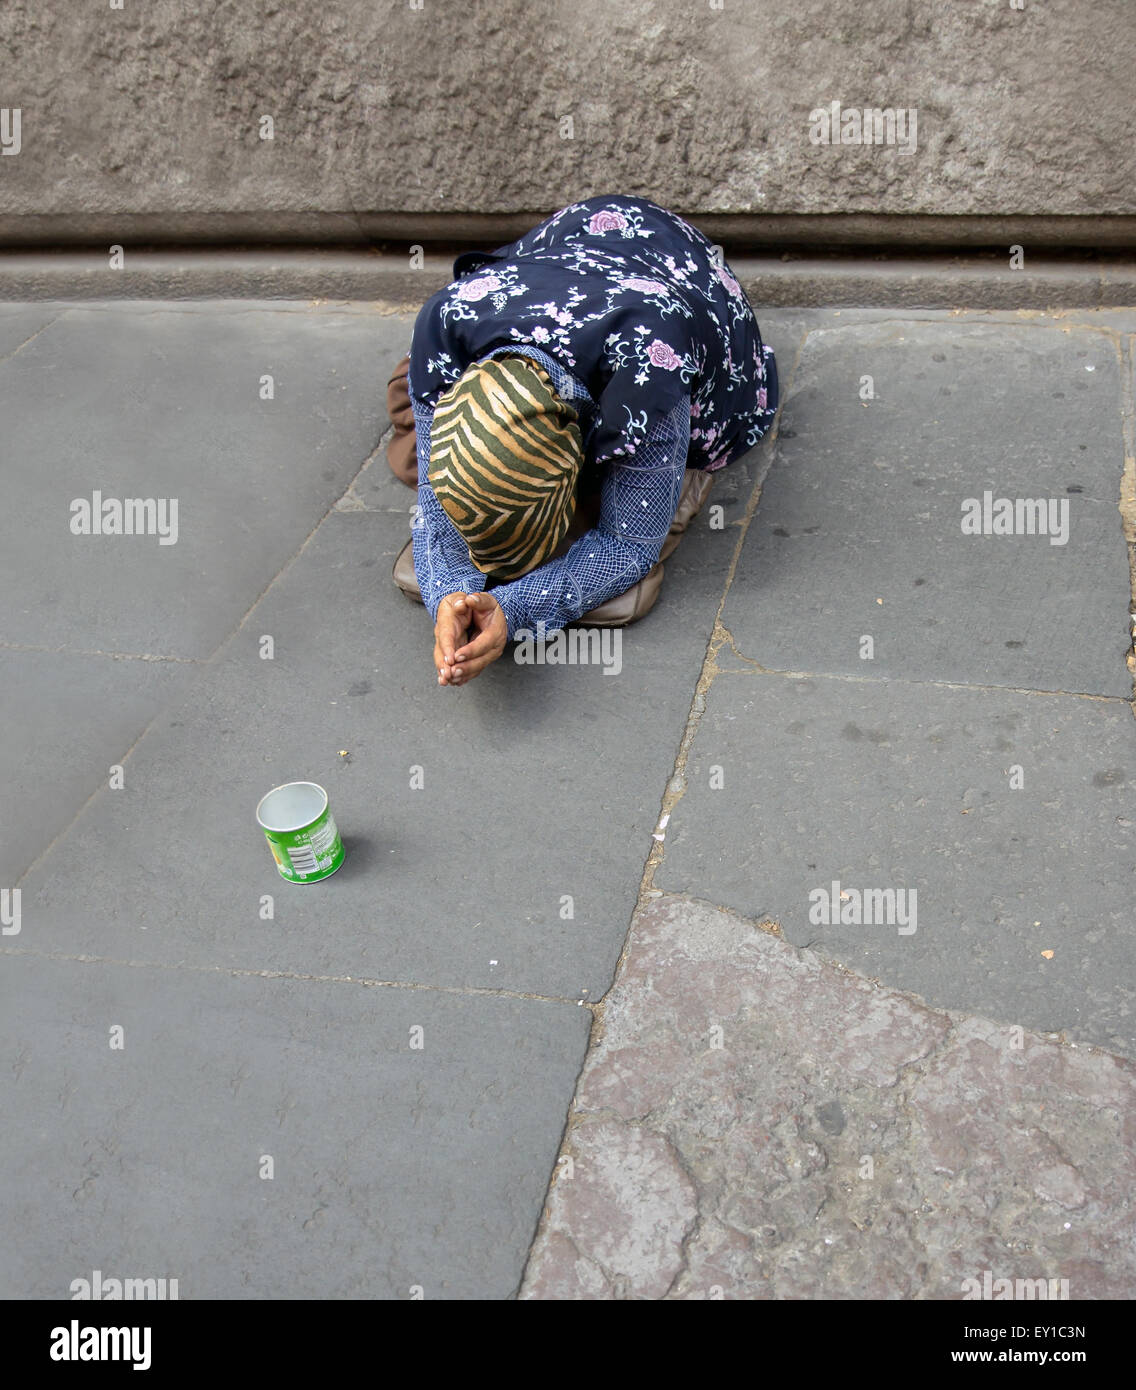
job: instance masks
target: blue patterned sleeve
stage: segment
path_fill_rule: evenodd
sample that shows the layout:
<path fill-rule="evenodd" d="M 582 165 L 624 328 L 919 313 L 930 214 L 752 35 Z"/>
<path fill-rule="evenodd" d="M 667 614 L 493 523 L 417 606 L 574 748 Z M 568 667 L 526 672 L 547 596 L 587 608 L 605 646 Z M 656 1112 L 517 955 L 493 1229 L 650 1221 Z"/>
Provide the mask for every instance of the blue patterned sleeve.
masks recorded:
<path fill-rule="evenodd" d="M 420 402 L 411 394 L 415 420 L 418 467 L 418 505 L 413 528 L 413 555 L 416 579 L 426 607 L 434 621 L 440 601 L 450 593 L 484 591 L 487 577 L 471 563 L 467 545 L 442 507 L 428 481 L 430 438 L 433 410 Z"/>
<path fill-rule="evenodd" d="M 690 432 L 690 399 L 684 398 L 656 425 L 652 434 L 632 453 L 611 460 L 603 481 L 598 526 L 580 537 L 564 555 L 511 582 L 490 590 L 505 612 L 510 640 L 522 629 L 537 632 L 539 623 L 551 634 L 636 584 L 656 563 L 676 511 L 684 479 Z"/>

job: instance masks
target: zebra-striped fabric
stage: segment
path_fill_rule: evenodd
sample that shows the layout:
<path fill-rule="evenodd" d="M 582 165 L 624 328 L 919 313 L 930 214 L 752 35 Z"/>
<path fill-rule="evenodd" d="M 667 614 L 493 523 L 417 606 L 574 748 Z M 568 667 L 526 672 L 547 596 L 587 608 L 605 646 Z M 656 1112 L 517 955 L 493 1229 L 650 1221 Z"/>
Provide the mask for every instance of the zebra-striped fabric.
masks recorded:
<path fill-rule="evenodd" d="M 501 357 L 475 362 L 437 402 L 431 430 L 428 482 L 469 549 L 474 567 L 504 583 L 537 568 L 554 552 L 567 533 L 574 511 L 584 448 L 576 410 L 558 395 L 544 369 L 529 357 Z"/>

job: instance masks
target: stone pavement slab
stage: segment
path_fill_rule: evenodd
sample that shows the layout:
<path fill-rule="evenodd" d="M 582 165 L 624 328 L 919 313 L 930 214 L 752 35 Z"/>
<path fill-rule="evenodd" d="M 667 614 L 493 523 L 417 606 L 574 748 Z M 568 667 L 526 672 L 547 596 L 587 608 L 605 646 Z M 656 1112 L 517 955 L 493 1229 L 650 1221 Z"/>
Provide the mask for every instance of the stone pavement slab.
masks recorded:
<path fill-rule="evenodd" d="M 685 765 L 684 792 L 673 808 L 654 885 L 718 903 L 755 920 L 770 917 L 789 939 L 941 1006 L 1069 1035 L 1136 1056 L 1136 1024 L 1131 989 L 1136 967 L 1131 907 L 1136 887 L 1136 826 L 1131 789 L 1136 780 L 1136 745 L 1129 706 L 1116 701 L 910 683 L 724 672 L 714 680 Z M 858 896 L 867 889 L 916 893 L 914 922 L 874 924 L 856 917 Z M 834 880 L 840 917 L 831 907 Z"/>
<path fill-rule="evenodd" d="M 386 430 L 383 383 L 404 347 L 413 316 L 379 314 L 360 305 L 318 310 L 309 305 L 0 305 L 0 396 L 7 425 L 0 452 L 9 502 L 1 520 L 7 601 L 0 623 L 0 657 L 5 671 L 0 707 L 13 736 L 0 749 L 0 883 L 10 887 L 67 825 L 192 672 L 193 663 L 214 650 L 300 545 Z M 175 492 L 196 505 L 189 536 L 180 504 L 177 544 L 160 546 L 156 537 L 73 536 L 67 478 L 107 494 Z M 232 505 L 241 488 L 264 486 L 265 496 L 243 510 Z M 276 398 L 261 401 L 257 362 L 272 373 Z M 241 435 L 258 436 L 250 451 L 233 445 Z M 114 478 L 133 486 L 108 488 Z"/>
<path fill-rule="evenodd" d="M 1125 454 L 1121 415 L 1133 370 L 1125 334 L 1080 323 L 921 321 L 897 316 L 844 326 L 832 320 L 809 333 L 784 400 L 774 460 L 722 616 L 742 653 L 770 669 L 896 677 L 1131 696 L 1131 679 L 1124 665 L 1131 591 L 1117 504 Z M 991 530 L 997 499 L 1053 502 L 1050 534 L 963 534 L 963 502 L 988 494 Z M 870 661 L 863 658 L 865 637 L 874 643 Z"/>
<path fill-rule="evenodd" d="M 0 461 L 7 484 L 0 534 L 8 586 L 0 641 L 44 647 L 202 658 L 214 651 L 342 492 L 386 429 L 385 382 L 410 330 L 405 318 L 241 306 L 151 306 L 72 306 L 0 365 L 0 409 L 5 422 Z M 165 501 L 167 545 L 158 535 L 74 535 L 72 502 L 94 503 L 99 498 Z M 22 333 L 35 317 L 0 321 Z M 262 399 L 262 377 L 272 377 L 273 399 Z M 177 530 L 169 525 L 177 501 Z"/>
<path fill-rule="evenodd" d="M 601 1007 L 598 1041 L 588 1056 L 521 1296 L 542 1299 L 962 1299 L 1007 1278 L 1022 1298 L 1130 1298 L 1136 1284 L 1136 1228 L 1130 1195 L 1136 1175 L 1136 1066 L 1126 1060 L 978 1018 L 940 1012 L 800 950 L 739 916 L 681 897 L 662 896 L 637 913 L 618 982 Z"/>
<path fill-rule="evenodd" d="M 0 1136 L 5 1208 L 0 1297 L 68 1299 L 72 1281 L 101 1270 L 107 1278 L 178 1278 L 180 1299 L 411 1299 L 416 1285 L 426 1299 L 508 1298 L 516 1289 L 587 1037 L 590 1012 L 567 1004 L 189 970 L 146 969 L 9 955 L 0 974 L 4 1124 Z M 121 1028 L 121 1047 L 111 1048 L 114 1027 Z"/>
<path fill-rule="evenodd" d="M 22 789 L 31 781 L 15 873 L 41 855 L 21 880 L 21 934 L 4 944 L 22 1080 L 7 1112 L 17 1117 L 6 1167 L 19 1173 L 23 1206 L 14 1219 L 32 1232 L 5 1275 L 9 1288 L 45 1297 L 93 1270 L 180 1278 L 182 1297 L 507 1297 L 517 1288 L 592 1020 L 587 1000 L 609 985 L 637 893 L 690 693 L 703 660 L 732 547 L 720 531 L 692 535 L 669 564 L 665 599 L 613 648 L 619 671 L 499 663 L 466 690 L 439 690 L 431 660 L 431 627 L 422 606 L 411 604 L 391 584 L 390 568 L 408 533 L 412 494 L 388 475 L 381 449 L 355 450 L 336 502 L 257 601 L 247 575 L 233 588 L 236 617 L 210 613 L 209 642 L 239 628 L 208 661 L 115 660 L 105 655 L 6 649 L 15 678 L 7 699 L 32 738 L 9 751 Z M 273 784 L 313 777 L 326 785 L 347 847 L 346 865 L 328 883 L 301 889 L 281 882 L 254 819 L 256 800 Z M 126 1019 L 128 1046 L 141 1035 L 146 1069 L 136 1070 L 118 1100 L 102 1056 L 106 1029 Z M 764 464 L 762 450 L 743 463 L 718 491 L 729 520 L 739 519 Z M 404 1072 L 408 1028 L 442 1039 L 438 1067 Z M 291 497 L 295 535 L 318 521 L 324 498 Z M 280 1190 L 281 1166 L 303 1166 L 280 1210 L 266 1206 L 265 1192 Z M 164 597 L 143 575 L 139 610 L 160 616 Z M 274 1186 L 260 1179 L 258 1158 L 284 1150 Z M 225 544 L 240 546 L 240 516 L 218 513 Z M 306 463 L 302 434 L 281 455 L 294 473 Z M 392 325 L 384 376 L 403 349 L 402 327 Z M 303 1130 L 289 1149 L 278 1132 L 303 1115 Z M 73 1028 L 81 1027 L 88 1069 L 78 1073 Z M 142 702 L 141 672 L 167 697 Z M 125 785 L 106 785 L 110 762 L 122 762 Z"/>
<path fill-rule="evenodd" d="M 13 885 L 58 834 L 65 830 L 82 804 L 109 781 L 111 766 L 119 763 L 151 720 L 183 689 L 194 668 L 190 663 L 120 659 L 84 654 L 0 649 L 0 727 L 9 732 L 0 742 L 0 885 Z"/>
<path fill-rule="evenodd" d="M 6 304 L 0 302 L 0 363 L 23 349 L 28 343 L 63 311 L 61 307 L 53 305 Z"/>
<path fill-rule="evenodd" d="M 518 665 L 506 655 L 462 691 L 437 686 L 429 615 L 394 589 L 389 569 L 409 530 L 407 514 L 369 510 L 333 512 L 215 660 L 198 672 L 182 703 L 162 713 L 126 761 L 122 790 L 104 788 L 23 884 L 23 943 L 36 949 L 113 958 L 502 989 L 568 998 L 596 998 L 607 988 L 631 917 L 659 808 L 717 604 L 728 554 L 711 532 L 700 533 L 681 549 L 686 570 L 644 620 L 620 635 L 619 667 Z M 258 801 L 272 786 L 301 778 L 325 784 L 348 851 L 336 877 L 313 887 L 282 883 L 253 816 Z M 275 919 L 260 920 L 263 894 L 275 899 Z M 264 637 L 274 640 L 274 659 L 261 659 Z"/>
<path fill-rule="evenodd" d="M 729 588 L 675 790 L 655 884 L 780 922 L 787 936 L 944 1007 L 975 1011 L 1132 1052 L 1136 1049 L 1129 985 L 1136 963 L 1127 922 L 1133 875 L 1128 788 L 1135 776 L 1127 650 L 1129 567 L 1118 505 L 1132 419 L 1130 330 L 1136 319 L 1112 316 L 1107 325 L 1024 316 L 1022 323 L 887 319 L 809 329 L 785 393 L 775 449 Z M 1068 544 L 1051 547 L 1048 536 L 964 536 L 960 501 L 988 486 L 1011 497 L 1045 494 L 1069 501 Z M 914 932 L 857 924 L 853 896 L 866 889 L 916 891 L 921 916 Z M 853 919 L 811 918 L 813 893 L 839 879 Z M 1095 698 L 1026 693 L 1030 690 L 1089 691 Z M 876 395 L 865 403 L 857 388 L 868 376 Z"/>
<path fill-rule="evenodd" d="M 497 664 L 463 691 L 436 687 L 427 615 L 393 590 L 388 571 L 406 538 L 412 494 L 388 477 L 380 448 L 386 375 L 408 344 L 412 318 L 353 306 L 129 305 L 0 312 L 0 405 L 20 423 L 2 460 L 15 492 L 4 542 L 12 595 L 0 644 L 11 679 L 6 708 L 30 736 L 3 754 L 20 830 L 4 847 L 22 890 L 22 933 L 3 942 L 14 1054 L 7 1161 L 29 1192 L 12 1229 L 31 1233 L 7 1262 L 11 1286 L 54 1297 L 89 1270 L 185 1278 L 185 1297 L 407 1297 L 507 1297 L 516 1287 L 560 1134 L 594 1001 L 610 986 L 648 861 L 660 887 L 711 898 L 815 946 L 818 970 L 844 980 L 830 955 L 947 1007 L 988 1012 L 999 1035 L 1020 1025 L 1131 1046 L 1123 920 L 1132 864 L 1124 639 L 1123 542 L 1116 513 L 1127 340 L 1069 323 L 969 325 L 924 315 L 897 347 L 889 314 L 808 313 L 760 316 L 783 369 L 785 438 L 729 471 L 671 562 L 659 606 L 620 637 L 620 668 Z M 1083 503 L 1058 562 L 989 538 L 971 579 L 1013 606 L 1016 649 L 956 584 L 954 549 L 912 574 L 945 585 L 966 612 L 929 648 L 911 602 L 882 630 L 869 559 L 885 553 L 868 520 L 899 527 L 890 565 L 922 559 L 909 528 L 925 522 L 875 462 L 910 460 L 903 422 L 881 415 L 879 458 L 859 442 L 846 475 L 859 554 L 825 571 L 801 551 L 785 590 L 766 553 L 804 537 L 759 535 L 769 508 L 816 496 L 815 459 L 857 435 L 833 382 L 867 356 L 882 394 L 862 415 L 889 404 L 879 378 L 930 440 L 946 340 L 958 340 L 970 386 L 1005 360 L 1022 404 L 1006 454 L 1015 468 L 1053 453 L 1049 388 L 1073 398 Z M 826 1037 L 840 1106 L 817 1099 L 822 1133 L 877 1114 L 855 1085 L 894 1091 L 925 1056 L 964 1086 L 987 1086 L 981 1052 L 951 1061 L 965 1025 L 907 998 L 868 1031 L 874 1072 Z M 305 889 L 279 880 L 252 814 L 265 789 L 301 776 L 327 785 L 349 854 L 333 880 Z M 188 499 L 177 546 L 71 537 L 57 513 L 89 490 L 143 492 Z M 671 1215 L 630 1241 L 666 1246 L 691 1205 L 666 1144 L 599 1109 L 591 1175 L 639 1164 Z M 808 890 L 847 872 L 862 886 L 920 888 L 915 934 L 807 923 Z M 698 1218 L 687 1234 L 686 1284 L 629 1283 L 619 1259 L 599 1269 L 609 1291 L 727 1285 L 748 1287 L 752 1245 L 731 1265 L 729 1232 L 697 1265 Z M 1056 1157 L 1030 1190 L 1120 1220 L 1115 1172 Z M 907 1149 L 961 1170 L 1005 1230 L 1022 1213 L 947 1151 L 958 1114 L 932 1097 Z M 777 1288 L 855 1287 L 855 1258 L 823 1277 L 785 1250 L 767 1269 Z M 304 1174 L 274 1211 L 255 1166 L 297 1119 L 301 1132 L 282 1165 Z M 1097 1291 L 1128 1275 L 1115 1221 L 1076 1278 Z M 1022 605 L 1043 588 L 1049 626 L 1077 629 L 1044 663 Z M 1076 1105 L 1059 1113 L 1044 1142 L 1106 1145 Z M 1081 349 L 1108 339 L 1114 359 L 1092 359 L 1100 380 L 1074 396 L 1063 377 Z M 1037 670 L 1105 698 L 1044 697 L 1006 688 Z M 652 1044 L 651 1061 L 682 1109 L 682 1059 Z M 767 1104 L 748 1061 L 739 1108 L 752 1129 Z M 916 474 L 944 488 L 973 438 Z M 914 1242 L 899 1214 L 923 1177 L 898 1176 L 890 1229 Z M 977 1207 L 963 1206 L 934 1241 L 978 1229 Z M 767 1193 L 748 1214 L 712 1208 L 749 1238 Z M 876 633 L 874 668 L 839 643 Z M 127 1049 L 105 1047 L 112 1012 L 126 1017 Z M 651 839 L 678 754 L 664 841 Z M 709 1134 L 722 1122 L 714 1092 L 696 1113 Z M 1055 1069 L 1048 1082 L 1076 1098 L 1081 1081 Z M 996 1152 L 1003 1138 L 987 1126 L 971 1148 Z M 707 971 L 713 1008 L 734 986 Z M 108 761 L 123 761 L 125 786 L 106 786 Z M 276 376 L 275 401 L 256 394 L 262 371 Z M 1098 1121 L 1123 1112 L 1118 1082 Z M 413 1025 L 426 1027 L 425 1052 L 406 1046 Z M 733 557 L 762 485 L 736 572 Z M 934 1277 L 963 1276 L 943 1257 Z"/>
<path fill-rule="evenodd" d="M 532 1298 L 964 1298 L 1010 1280 L 1018 1298 L 1127 1298 L 1136 1286 L 1131 1199 L 1136 1098 L 1132 1017 L 1133 757 L 1127 630 L 1129 571 L 1118 505 L 1133 430 L 1131 316 L 1105 325 L 871 321 L 810 332 L 788 380 L 773 461 L 741 546 L 664 805 L 667 816 L 614 987 L 604 1000 L 521 1296 Z M 959 503 L 988 485 L 996 493 L 1070 500 L 1069 546 L 1048 547 L 1048 537 L 962 537 Z M 878 394 L 864 405 L 856 389 L 869 374 Z M 967 399 L 949 418 L 934 397 Z"/>

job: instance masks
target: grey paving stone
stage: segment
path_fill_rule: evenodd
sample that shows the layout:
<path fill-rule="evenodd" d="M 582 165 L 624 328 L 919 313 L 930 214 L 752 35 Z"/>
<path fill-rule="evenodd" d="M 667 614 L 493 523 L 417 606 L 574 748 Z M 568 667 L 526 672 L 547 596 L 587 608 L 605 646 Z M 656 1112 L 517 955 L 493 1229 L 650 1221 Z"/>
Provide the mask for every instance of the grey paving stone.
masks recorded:
<path fill-rule="evenodd" d="M 417 491 L 400 482 L 391 472 L 386 460 L 384 443 L 377 454 L 371 459 L 354 482 L 350 490 L 338 504 L 339 509 L 347 511 L 361 509 L 396 512 L 407 517 L 406 538 L 410 535 L 409 529 L 411 514 L 416 501 Z"/>
<path fill-rule="evenodd" d="M 1129 1061 L 981 1019 L 934 1011 L 905 995 L 875 985 L 707 904 L 662 896 L 637 913 L 616 986 L 602 1006 L 602 1028 L 581 1076 L 561 1157 L 520 1296 L 544 1299 L 930 1299 L 1005 1296 L 1005 1279 L 1018 1298 L 1111 1299 L 1130 1297 L 1136 1280 L 1130 1191 L 1136 1172 L 1136 1067 Z"/>
<path fill-rule="evenodd" d="M 894 319 L 814 331 L 807 339 L 780 417 L 776 454 L 723 615 L 742 652 L 772 670 L 863 673 L 862 637 L 874 639 L 874 675 L 1118 695 L 1131 694 L 1131 679 L 1125 667 L 1130 583 L 1117 503 L 1124 457 L 1118 341 L 1115 334 L 1078 326 Z M 1050 535 L 963 535 L 962 502 L 990 492 L 993 499 L 1054 499 L 1058 523 L 1068 502 L 1068 542 L 1054 545 Z M 860 400 L 861 381 L 871 376 L 876 399 Z"/>
<path fill-rule="evenodd" d="M 590 1220 L 616 1243 L 660 1261 L 636 1295 L 632 1271 L 600 1269 L 601 1296 L 702 1296 L 713 1283 L 743 1287 L 767 1224 L 796 1227 L 773 1256 L 759 1255 L 784 1297 L 865 1287 L 857 1223 L 877 1219 L 884 1296 L 942 1296 L 903 1273 L 932 1249 L 935 1277 L 959 1279 L 938 1247 L 995 1258 L 1025 1226 L 1098 1297 L 1126 1278 L 1118 1166 L 1100 1160 L 1118 1096 L 1063 1063 L 1004 1099 L 1041 1161 L 1014 1149 L 1010 1184 L 958 1159 L 959 1096 L 993 1096 L 963 1138 L 974 1153 L 1001 1152 L 993 1035 L 1018 1024 L 1131 1051 L 1131 712 L 1121 701 L 954 688 L 933 681 L 1131 692 L 1123 664 L 1128 588 L 1116 501 L 1122 460 L 1117 342 L 1071 316 L 1056 325 L 881 312 L 759 312 L 789 402 L 775 466 L 764 446 L 718 479 L 707 510 L 669 564 L 657 608 L 622 635 L 622 669 L 517 666 L 507 660 L 456 692 L 435 684 L 429 622 L 388 580 L 414 497 L 386 472 L 384 385 L 413 317 L 291 305 L 69 308 L 0 316 L 0 409 L 17 422 L 1 461 L 14 485 L 0 529 L 12 600 L 0 640 L 70 648 L 65 655 L 10 652 L 5 662 L 30 688 L 5 698 L 30 735 L 0 766 L 30 809 L 12 863 L 39 851 L 89 792 L 100 790 L 23 884 L 22 934 L 3 940 L 12 1096 L 0 1171 L 16 1174 L 4 1283 L 16 1296 L 65 1296 L 70 1280 L 94 1270 L 184 1279 L 182 1297 L 506 1297 L 515 1288 L 584 1046 L 588 1009 L 611 980 L 747 503 L 764 488 L 724 616 L 743 654 L 724 646 L 655 881 L 764 919 L 859 999 L 877 998 L 823 957 L 925 995 L 931 1004 L 985 1015 L 895 1063 L 920 1077 L 903 1119 L 905 1166 L 878 1197 L 837 1197 L 835 1246 L 804 1252 L 798 1232 L 888 1103 L 890 1050 L 878 1007 L 858 1023 L 834 984 L 832 1012 L 769 960 L 729 960 L 720 982 L 702 957 L 648 1041 L 640 1081 L 684 1128 L 590 1115 L 577 1152 L 593 1163 L 575 1181 L 614 1184 Z M 264 790 L 293 777 L 330 790 L 349 856 L 329 882 L 305 889 L 278 879 L 252 813 Z M 180 488 L 207 524 L 149 555 L 52 532 L 59 497 Z M 740 1079 L 685 1093 L 692 1018 L 738 990 L 769 1023 Z M 958 501 L 983 490 L 1066 496 L 1075 504 L 1070 543 L 965 538 Z M 808 922 L 808 892 L 838 877 L 847 888 L 917 888 L 917 931 Z M 752 1109 L 754 1071 L 781 1048 L 771 1103 L 816 1124 L 740 1134 L 739 1167 L 715 1170 L 697 1135 Z M 140 686 L 134 671 L 172 668 L 77 655 L 91 649 L 211 654 L 266 587 L 260 604 L 208 665 Z M 687 902 L 662 938 L 659 980 L 706 934 Z M 105 787 L 106 751 L 174 696 L 127 759 L 121 791 Z M 794 1187 L 770 1194 L 744 1152 L 802 1162 Z M 961 1184 L 948 1221 L 910 1219 L 941 1196 L 926 1173 Z M 930 1016 L 916 1000 L 887 1010 L 909 1043 Z M 627 1228 L 628 1164 L 653 1191 Z M 252 381 L 276 371 L 276 408 L 266 427 Z M 726 917 L 725 937 L 793 948 Z M 774 667 L 873 680 L 760 675 L 746 656 Z M 1062 1098 L 1052 1121 L 1034 1122 L 1049 1086 Z M 106 1048 L 107 1027 L 125 1019 L 127 1051 Z M 261 1182 L 260 1153 L 284 1153 L 275 1179 Z M 866 410 L 855 391 L 868 371 L 880 395 Z M 876 635 L 876 662 L 859 660 L 859 635 Z M 425 1052 L 407 1047 L 410 1026 L 426 1026 Z"/>
<path fill-rule="evenodd" d="M 7 1236 L 0 1251 L 0 1297 L 69 1299 L 72 1281 L 100 1271 L 109 1278 L 177 1278 L 180 1299 L 409 1299 L 416 1284 L 425 1298 L 507 1298 L 519 1283 L 587 1037 L 589 1011 L 567 1004 L 184 970 L 142 969 L 8 955 L 0 976 L 4 1056 L 0 1166 L 5 1178 Z M 110 1046 L 114 1026 L 123 1029 L 121 1050 Z"/>
<path fill-rule="evenodd" d="M 934 687 L 903 682 L 724 674 L 713 683 L 687 762 L 684 794 L 672 813 L 655 885 L 709 900 L 753 918 L 778 921 L 786 937 L 935 1004 L 1092 1042 L 1136 1055 L 1132 984 L 1136 971 L 1131 905 L 1136 887 L 1136 825 L 1131 794 L 1136 768 L 1131 709 L 1121 701 Z M 826 924 L 814 892 L 835 882 L 842 890 L 889 889 L 917 891 L 914 933 L 889 925 Z"/>
<path fill-rule="evenodd" d="M 60 307 L 49 305 L 7 304 L 0 303 L 0 362 L 17 352 L 48 324 L 65 311 Z"/>
<path fill-rule="evenodd" d="M 106 304 L 72 308 L 14 356 L 0 362 L 0 407 L 5 423 L 0 461 L 7 483 L 0 535 L 8 583 L 2 639 L 51 647 L 202 657 L 216 648 L 343 491 L 386 429 L 385 381 L 403 347 L 402 324 L 378 314 L 214 307 L 210 310 Z M 159 536 L 72 535 L 72 502 L 102 498 L 177 499 L 177 543 L 161 544 Z M 260 399 L 261 376 L 274 376 L 275 399 Z"/>
<path fill-rule="evenodd" d="M 99 656 L 0 649 L 0 727 L 9 732 L 0 741 L 0 886 L 12 886 L 40 852 L 64 829 L 89 796 L 108 783 L 111 765 L 119 763 L 159 710 L 183 689 L 193 667 L 180 663 L 120 660 Z"/>
<path fill-rule="evenodd" d="M 606 990 L 625 935 L 732 550 L 725 533 L 699 527 L 676 552 L 657 608 L 621 635 L 620 674 L 605 676 L 603 666 L 524 666 L 505 656 L 462 691 L 437 686 L 429 616 L 394 589 L 388 571 L 407 531 L 401 515 L 366 511 L 332 514 L 215 662 L 201 672 L 181 706 L 162 715 L 126 763 L 125 788 L 101 793 L 23 886 L 24 941 L 32 948 L 111 957 L 500 988 L 573 998 Z M 324 884 L 297 886 L 281 882 L 253 816 L 258 799 L 272 787 L 296 778 L 324 783 L 348 850 L 345 866 Z M 264 893 L 275 897 L 275 920 L 259 918 Z M 259 658 L 265 634 L 275 639 L 275 659 Z M 411 789 L 414 767 L 422 767 L 423 787 Z"/>

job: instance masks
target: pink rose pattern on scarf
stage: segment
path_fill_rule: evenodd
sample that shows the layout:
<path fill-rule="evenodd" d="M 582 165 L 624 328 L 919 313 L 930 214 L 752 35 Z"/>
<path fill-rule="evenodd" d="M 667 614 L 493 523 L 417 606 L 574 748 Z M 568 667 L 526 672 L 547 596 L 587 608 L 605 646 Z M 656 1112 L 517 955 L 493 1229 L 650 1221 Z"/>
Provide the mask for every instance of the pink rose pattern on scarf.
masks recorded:
<path fill-rule="evenodd" d="M 419 399 L 431 403 L 473 362 L 511 342 L 539 346 L 584 382 L 598 403 L 599 419 L 589 444 L 595 462 L 632 453 L 685 397 L 691 417 L 688 465 L 714 470 L 733 462 L 766 435 L 777 410 L 776 371 L 772 350 L 763 344 L 752 309 L 716 247 L 681 218 L 644 199 L 601 196 L 570 205 L 516 241 L 494 252 L 466 253 L 454 266 L 460 278 L 428 300 L 417 320 L 411 354 L 411 379 Z"/>

